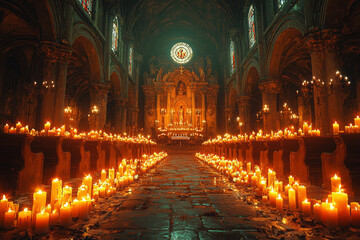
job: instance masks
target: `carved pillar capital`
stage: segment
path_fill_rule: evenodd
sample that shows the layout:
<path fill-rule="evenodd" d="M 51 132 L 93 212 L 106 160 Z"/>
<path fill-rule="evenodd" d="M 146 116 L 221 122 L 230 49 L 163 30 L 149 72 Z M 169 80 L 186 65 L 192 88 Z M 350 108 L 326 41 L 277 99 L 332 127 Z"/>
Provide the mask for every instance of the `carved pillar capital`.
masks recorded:
<path fill-rule="evenodd" d="M 68 45 L 64 44 L 53 43 L 55 42 L 42 41 L 39 47 L 45 59 L 50 61 L 51 62 L 67 62 L 71 55 L 72 48 Z"/>
<path fill-rule="evenodd" d="M 98 95 L 107 95 L 110 89 L 110 84 L 108 83 L 93 83 L 92 82 L 91 87 L 92 92 L 97 94 Z"/>
<path fill-rule="evenodd" d="M 248 96 L 241 96 L 237 98 L 237 102 L 239 106 L 244 107 L 249 107 L 251 104 L 252 98 Z"/>
<path fill-rule="evenodd" d="M 275 94 L 279 93 L 281 88 L 280 88 L 279 84 L 280 85 L 278 81 L 274 80 L 269 80 L 271 81 L 266 81 L 259 84 L 260 91 L 264 94 Z"/>
<path fill-rule="evenodd" d="M 305 37 L 305 44 L 309 51 L 312 52 L 332 51 L 336 51 L 338 49 L 338 45 L 341 35 L 340 31 L 336 29 L 326 29 L 326 30 L 310 33 Z"/>

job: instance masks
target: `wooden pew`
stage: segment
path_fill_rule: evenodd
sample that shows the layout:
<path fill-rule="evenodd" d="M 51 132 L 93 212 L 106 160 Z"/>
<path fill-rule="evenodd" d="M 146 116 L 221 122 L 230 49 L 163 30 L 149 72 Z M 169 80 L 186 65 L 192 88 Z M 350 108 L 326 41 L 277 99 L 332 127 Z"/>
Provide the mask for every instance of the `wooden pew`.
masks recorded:
<path fill-rule="evenodd" d="M 64 139 L 62 144 L 62 148 L 64 152 L 69 152 L 71 155 L 71 164 L 70 177 L 73 178 L 83 177 L 88 174 L 90 173 L 90 152 L 85 151 L 85 140 L 81 139 Z"/>
<path fill-rule="evenodd" d="M 290 174 L 294 176 L 300 180 L 300 182 L 309 183 L 315 185 L 321 186 L 323 182 L 322 179 L 322 171 L 321 154 L 325 152 L 331 153 L 336 149 L 336 145 L 333 137 L 329 136 L 323 136 L 319 137 L 302 137 L 299 141 L 300 144 L 299 151 L 290 153 Z"/>
<path fill-rule="evenodd" d="M 290 174 L 290 153 L 292 152 L 296 152 L 298 151 L 300 146 L 299 141 L 299 139 L 284 139 L 282 140 L 281 141 L 281 149 L 278 150 L 273 152 L 273 168 L 277 174 L 277 175 L 280 179 L 284 179 L 288 177 Z"/>
<path fill-rule="evenodd" d="M 36 136 L 31 143 L 31 150 L 36 153 L 41 153 L 44 155 L 43 168 L 43 174 L 42 183 L 47 185 L 51 183 L 52 179 L 59 178 L 65 181 L 70 179 L 70 176 L 71 154 L 63 151 L 62 147 L 62 143 L 64 139 L 63 137 L 55 136 Z"/>
<path fill-rule="evenodd" d="M 273 159 L 273 155 L 274 151 L 280 151 L 278 150 L 282 149 L 282 144 L 281 140 L 270 140 L 272 141 L 268 141 L 265 143 L 267 147 L 265 151 L 261 151 L 260 154 L 260 165 L 267 173 L 268 169 L 272 169 L 274 168 Z"/>
<path fill-rule="evenodd" d="M 90 171 L 93 172 L 98 171 L 100 168 L 100 172 L 102 170 L 101 167 L 104 167 L 104 163 L 102 163 L 100 162 L 101 146 L 99 141 L 95 140 L 85 140 L 85 144 L 84 147 L 85 151 L 91 152 L 90 153 Z"/>
<path fill-rule="evenodd" d="M 0 137 L 0 147 L 1 155 L 0 162 L 1 166 L 0 173 L 0 192 L 1 192 L 7 195 L 15 195 L 16 192 L 22 193 L 31 192 L 42 183 L 42 169 L 44 157 L 42 153 L 33 153 L 30 148 L 30 145 L 34 138 L 26 135 L 2 134 Z"/>
<path fill-rule="evenodd" d="M 246 161 L 248 162 L 250 161 L 252 165 L 252 166 L 259 165 L 260 163 L 260 151 L 265 151 L 267 148 L 265 141 L 250 141 L 250 146 L 246 153 Z"/>
<path fill-rule="evenodd" d="M 336 150 L 331 153 L 324 153 L 321 155 L 323 176 L 323 183 L 325 187 L 330 190 L 331 188 L 331 178 L 336 174 L 341 177 L 342 186 L 350 195 L 360 196 L 360 134 L 351 134 L 341 133 L 337 136 L 334 136 L 334 140 L 336 144 Z"/>
<path fill-rule="evenodd" d="M 102 141 L 101 144 L 101 148 L 105 155 L 105 168 L 107 169 L 111 168 L 115 168 L 117 166 L 116 153 L 114 145 L 112 141 Z"/>

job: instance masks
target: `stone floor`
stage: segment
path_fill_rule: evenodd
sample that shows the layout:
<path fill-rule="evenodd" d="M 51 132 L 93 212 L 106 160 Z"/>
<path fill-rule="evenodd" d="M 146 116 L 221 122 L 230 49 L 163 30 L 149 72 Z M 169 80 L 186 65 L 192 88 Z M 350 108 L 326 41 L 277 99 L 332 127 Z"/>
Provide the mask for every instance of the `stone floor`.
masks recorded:
<path fill-rule="evenodd" d="M 45 239 L 196 239 L 342 239 L 343 235 L 331 234 L 322 226 L 315 227 L 311 223 L 305 224 L 296 220 L 300 216 L 281 216 L 260 203 L 252 195 L 251 190 L 237 188 L 207 165 L 194 159 L 194 153 L 185 154 L 169 154 L 168 158 L 153 169 L 139 180 L 110 198 L 102 199 L 92 212 L 90 220 L 86 221 L 77 221 L 69 230 L 58 227 L 52 228 L 51 232 Z M 22 237 L 27 240 L 27 235 L 16 235 L 16 239 Z M 288 218 L 288 223 L 283 223 L 284 217 Z M 359 239 L 358 231 L 354 233 L 357 238 L 352 239 Z"/>

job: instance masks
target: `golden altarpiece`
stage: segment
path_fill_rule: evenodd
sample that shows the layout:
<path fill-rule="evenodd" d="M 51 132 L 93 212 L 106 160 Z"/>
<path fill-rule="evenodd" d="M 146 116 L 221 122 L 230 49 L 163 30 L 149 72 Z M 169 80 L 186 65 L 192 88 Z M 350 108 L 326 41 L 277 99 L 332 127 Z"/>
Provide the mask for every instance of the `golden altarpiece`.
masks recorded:
<path fill-rule="evenodd" d="M 145 131 L 150 132 L 154 129 L 159 136 L 163 135 L 172 136 L 178 136 L 191 138 L 204 137 L 207 135 L 214 135 L 216 132 L 216 115 L 217 95 L 219 86 L 211 80 L 207 81 L 204 71 L 200 68 L 199 75 L 181 66 L 179 68 L 162 75 L 162 69 L 158 70 L 155 78 L 147 78 L 143 88 L 145 95 Z"/>

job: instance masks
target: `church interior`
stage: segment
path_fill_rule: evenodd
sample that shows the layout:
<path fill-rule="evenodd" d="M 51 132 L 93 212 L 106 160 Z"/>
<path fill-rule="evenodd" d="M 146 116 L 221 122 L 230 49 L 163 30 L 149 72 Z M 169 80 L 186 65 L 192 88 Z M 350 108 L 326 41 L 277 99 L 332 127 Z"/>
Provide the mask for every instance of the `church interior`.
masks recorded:
<path fill-rule="evenodd" d="M 0 0 L 0 177 L 0 239 L 360 239 L 360 1 L 352 0 Z"/>

